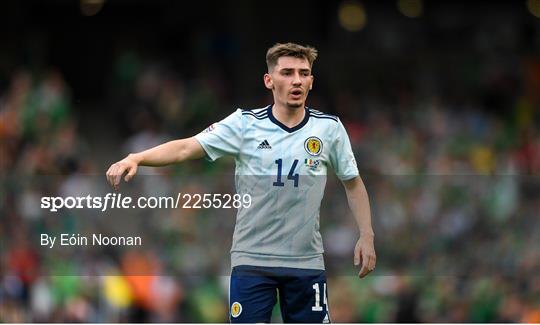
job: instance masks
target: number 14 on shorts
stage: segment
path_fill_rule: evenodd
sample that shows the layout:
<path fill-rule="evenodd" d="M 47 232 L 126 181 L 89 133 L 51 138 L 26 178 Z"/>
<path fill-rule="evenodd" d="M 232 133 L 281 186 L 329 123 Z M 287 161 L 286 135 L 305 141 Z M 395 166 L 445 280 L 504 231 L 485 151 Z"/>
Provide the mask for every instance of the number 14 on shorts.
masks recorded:
<path fill-rule="evenodd" d="M 312 311 L 321 311 L 324 309 L 323 308 L 320 303 L 321 301 L 321 296 L 320 287 L 319 283 L 316 283 L 312 286 L 315 292 L 315 304 L 316 305 L 312 306 Z M 326 283 L 323 283 L 322 298 L 323 296 L 323 305 L 327 305 L 326 287 Z"/>

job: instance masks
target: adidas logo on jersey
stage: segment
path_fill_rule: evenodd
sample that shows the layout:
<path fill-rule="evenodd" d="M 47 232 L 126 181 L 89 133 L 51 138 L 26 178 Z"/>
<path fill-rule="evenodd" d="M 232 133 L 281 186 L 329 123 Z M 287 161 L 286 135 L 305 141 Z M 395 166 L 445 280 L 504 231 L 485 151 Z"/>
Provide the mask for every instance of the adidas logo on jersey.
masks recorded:
<path fill-rule="evenodd" d="M 263 140 L 265 141 L 261 142 L 257 148 L 258 149 L 272 149 L 272 148 L 268 141 L 267 140 Z"/>

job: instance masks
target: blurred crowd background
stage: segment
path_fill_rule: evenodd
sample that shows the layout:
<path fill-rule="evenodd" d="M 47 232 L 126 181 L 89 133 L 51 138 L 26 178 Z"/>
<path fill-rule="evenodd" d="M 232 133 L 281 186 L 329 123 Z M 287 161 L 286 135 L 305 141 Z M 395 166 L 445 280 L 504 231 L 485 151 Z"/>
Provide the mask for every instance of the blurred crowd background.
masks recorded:
<path fill-rule="evenodd" d="M 234 225 L 234 211 L 196 210 L 141 210 L 131 220 L 117 211 L 103 216 L 87 210 L 50 213 L 39 208 L 40 196 L 106 193 L 105 172 L 109 165 L 130 152 L 139 151 L 171 139 L 193 135 L 238 108 L 256 108 L 271 104 L 271 96 L 263 86 L 265 50 L 277 42 L 292 41 L 317 47 L 320 55 L 314 66 L 315 83 L 307 105 L 339 116 L 347 128 L 371 201 L 378 259 L 378 269 L 365 280 L 357 280 L 351 254 L 358 234 L 340 184 L 330 177 L 320 213 L 328 270 L 330 312 L 334 322 L 540 322 L 540 1 L 442 1 L 401 0 L 382 3 L 363 1 L 288 1 L 257 2 L 239 1 L 203 2 L 83 0 L 79 1 L 5 1 L 0 4 L 0 181 L 0 322 L 227 322 L 228 251 Z M 140 170 L 143 175 L 130 186 L 146 196 L 173 193 L 232 193 L 233 160 L 223 159 L 215 163 L 198 161 L 168 168 Z M 150 245 L 138 250 L 92 252 L 81 250 L 52 255 L 38 245 L 40 232 L 70 232 L 82 229 L 110 232 L 131 227 L 143 229 Z"/>

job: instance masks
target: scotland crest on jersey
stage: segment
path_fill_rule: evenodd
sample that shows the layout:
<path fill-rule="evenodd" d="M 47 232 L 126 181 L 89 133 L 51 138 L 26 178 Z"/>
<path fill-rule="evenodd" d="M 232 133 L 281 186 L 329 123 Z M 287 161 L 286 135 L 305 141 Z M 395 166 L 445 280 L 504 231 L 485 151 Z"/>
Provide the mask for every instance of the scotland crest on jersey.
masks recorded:
<path fill-rule="evenodd" d="M 317 156 L 321 154 L 323 143 L 322 145 L 322 141 L 318 138 L 314 136 L 311 136 L 305 140 L 304 145 L 305 148 L 308 153 L 309 154 L 313 156 Z"/>

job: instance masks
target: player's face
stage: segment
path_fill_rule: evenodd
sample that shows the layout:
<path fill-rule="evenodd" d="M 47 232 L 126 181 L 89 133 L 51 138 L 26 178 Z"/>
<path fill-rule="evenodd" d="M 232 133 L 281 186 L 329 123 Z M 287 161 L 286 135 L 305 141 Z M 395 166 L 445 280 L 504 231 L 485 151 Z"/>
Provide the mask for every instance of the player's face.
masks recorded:
<path fill-rule="evenodd" d="M 313 77 L 311 73 L 311 68 L 307 59 L 285 56 L 279 58 L 276 65 L 273 70 L 264 75 L 265 86 L 273 92 L 275 104 L 289 108 L 295 108 L 304 107 L 306 99 L 313 82 Z"/>

